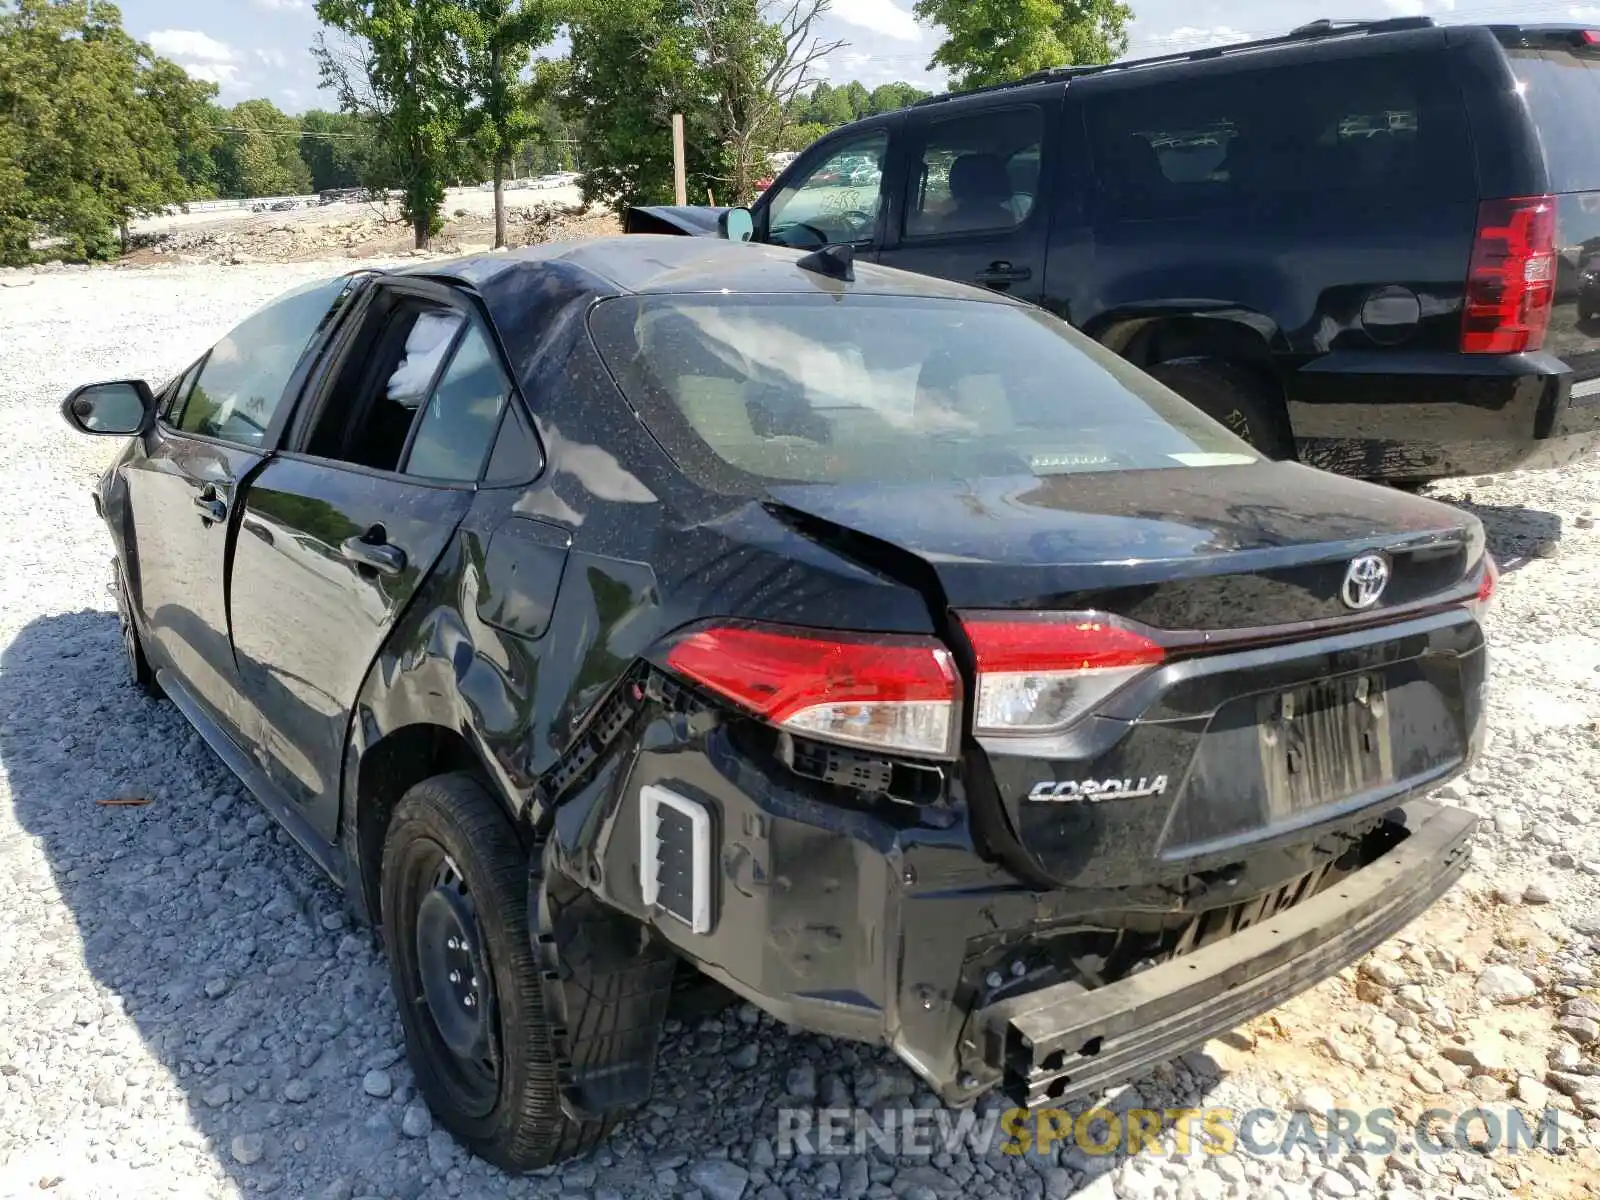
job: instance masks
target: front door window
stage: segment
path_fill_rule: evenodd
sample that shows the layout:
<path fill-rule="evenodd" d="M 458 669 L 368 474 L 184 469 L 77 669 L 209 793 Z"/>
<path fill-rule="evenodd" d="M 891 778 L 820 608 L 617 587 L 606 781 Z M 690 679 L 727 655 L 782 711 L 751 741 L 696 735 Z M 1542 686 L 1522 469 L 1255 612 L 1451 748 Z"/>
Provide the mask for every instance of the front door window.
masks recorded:
<path fill-rule="evenodd" d="M 813 248 L 836 243 L 869 244 L 874 237 L 883 201 L 884 168 L 888 149 L 888 130 L 878 130 L 839 144 L 809 171 L 781 188 L 768 208 L 768 239 L 774 243 L 799 248 Z"/>

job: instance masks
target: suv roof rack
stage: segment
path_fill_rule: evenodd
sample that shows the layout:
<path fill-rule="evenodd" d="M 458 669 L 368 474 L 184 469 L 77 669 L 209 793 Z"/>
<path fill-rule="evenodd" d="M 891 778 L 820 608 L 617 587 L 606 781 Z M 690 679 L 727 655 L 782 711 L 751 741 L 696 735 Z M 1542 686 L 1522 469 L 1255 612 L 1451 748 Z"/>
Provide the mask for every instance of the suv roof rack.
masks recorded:
<path fill-rule="evenodd" d="M 1343 20 L 1324 18 L 1297 27 L 1284 35 L 1156 56 L 1103 64 L 1067 65 L 1040 70 L 1016 80 L 963 91 L 937 95 L 915 102 L 917 107 L 943 103 L 953 99 L 1037 83 L 1160 64 L 1204 60 L 1243 51 L 1282 46 L 1326 37 L 1395 32 L 1436 27 L 1432 17 L 1413 16 L 1366 20 Z"/>

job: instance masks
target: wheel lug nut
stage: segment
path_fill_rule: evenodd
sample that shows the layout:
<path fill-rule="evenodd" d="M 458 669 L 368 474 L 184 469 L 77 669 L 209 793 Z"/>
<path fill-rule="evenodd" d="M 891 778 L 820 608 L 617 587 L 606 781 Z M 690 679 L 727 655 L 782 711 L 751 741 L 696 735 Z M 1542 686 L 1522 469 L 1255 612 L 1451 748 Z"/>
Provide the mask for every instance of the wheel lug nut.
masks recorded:
<path fill-rule="evenodd" d="M 449 975 L 449 981 L 454 984 L 460 983 L 461 979 L 461 975 L 459 971 L 452 971 Z"/>
<path fill-rule="evenodd" d="M 987 986 L 992 989 L 1000 987 L 1004 982 L 1003 978 L 998 971 L 990 971 L 986 977 L 985 981 Z"/>
<path fill-rule="evenodd" d="M 468 1008 L 474 1008 L 476 1005 L 476 1000 L 475 996 L 469 994 L 463 999 L 464 1006 Z"/>

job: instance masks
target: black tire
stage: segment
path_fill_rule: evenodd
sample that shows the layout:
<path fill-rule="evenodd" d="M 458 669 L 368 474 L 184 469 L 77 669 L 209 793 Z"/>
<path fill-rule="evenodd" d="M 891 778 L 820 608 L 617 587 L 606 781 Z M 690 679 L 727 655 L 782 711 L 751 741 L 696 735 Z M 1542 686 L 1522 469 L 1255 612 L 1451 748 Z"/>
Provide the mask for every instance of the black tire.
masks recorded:
<path fill-rule="evenodd" d="M 526 917 L 528 858 L 504 812 L 476 779 L 459 772 L 427 779 L 406 793 L 393 814 L 385 841 L 380 882 L 382 924 L 411 1065 L 423 1096 L 439 1122 L 474 1153 L 507 1171 L 524 1172 L 588 1152 L 610 1131 L 613 1121 L 575 1122 L 561 1112 L 551 1034 Z M 463 961 L 482 965 L 472 975 L 486 1054 L 450 1048 L 462 1046 L 462 1017 L 451 1005 L 466 987 L 440 966 Z M 443 950 L 441 929 L 470 928 L 471 951 Z"/>
<path fill-rule="evenodd" d="M 160 699 L 165 695 L 143 649 L 141 638 L 131 616 L 125 583 L 118 579 L 117 593 L 119 634 L 130 680 L 137 689 L 149 698 Z"/>
<path fill-rule="evenodd" d="M 1147 373 L 1179 394 L 1270 459 L 1294 459 L 1295 446 L 1282 401 L 1259 372 L 1223 359 L 1188 358 L 1169 361 L 1146 367 Z"/>

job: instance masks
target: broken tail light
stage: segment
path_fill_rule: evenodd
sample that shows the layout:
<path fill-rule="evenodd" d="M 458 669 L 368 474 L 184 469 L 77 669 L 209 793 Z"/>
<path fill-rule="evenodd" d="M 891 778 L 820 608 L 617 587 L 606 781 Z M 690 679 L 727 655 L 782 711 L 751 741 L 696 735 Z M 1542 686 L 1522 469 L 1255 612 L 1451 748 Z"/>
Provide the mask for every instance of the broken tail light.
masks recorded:
<path fill-rule="evenodd" d="M 1552 196 L 1483 201 L 1480 208 L 1466 286 L 1461 344 L 1463 354 L 1509 354 L 1537 350 L 1542 347 L 1553 305 L 1556 279 L 1556 205 Z"/>
<path fill-rule="evenodd" d="M 974 651 L 977 672 L 974 725 L 976 734 L 1019 734 L 1058 731 L 1073 723 L 1135 678 L 1163 662 L 1166 656 L 1162 646 L 1130 623 L 1093 612 L 1058 614 L 964 613 L 960 620 Z"/>
<path fill-rule="evenodd" d="M 1489 553 L 1485 552 L 1476 594 L 1468 606 L 1480 623 L 1489 611 L 1498 584 L 1499 572 L 1496 562 Z"/>
<path fill-rule="evenodd" d="M 940 758 L 954 757 L 958 743 L 958 678 L 950 651 L 932 637 L 838 633 L 781 626 L 730 623 L 703 626 L 676 638 L 667 652 L 666 663 L 675 673 L 731 701 L 770 724 L 810 738 L 885 751 Z"/>

